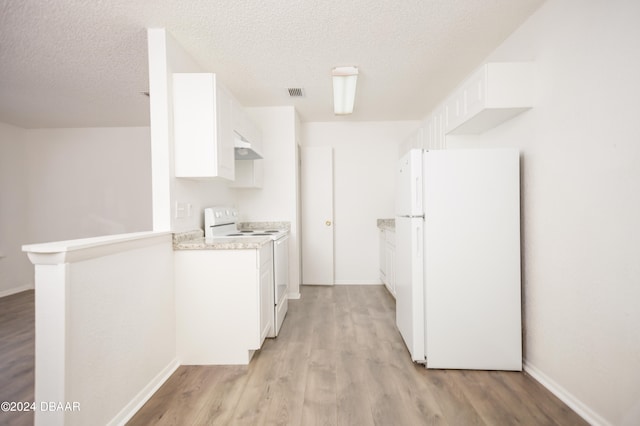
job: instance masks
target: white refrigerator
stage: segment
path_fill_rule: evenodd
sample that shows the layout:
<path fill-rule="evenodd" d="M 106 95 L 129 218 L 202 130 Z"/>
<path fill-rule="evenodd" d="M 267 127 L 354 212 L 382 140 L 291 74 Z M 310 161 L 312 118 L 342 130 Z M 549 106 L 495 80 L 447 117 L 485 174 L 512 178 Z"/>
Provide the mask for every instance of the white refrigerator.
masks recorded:
<path fill-rule="evenodd" d="M 442 150 L 429 151 L 413 149 L 399 161 L 397 173 L 396 220 L 396 322 L 413 361 L 426 364 L 426 368 L 498 370 L 522 370 L 520 241 L 519 152 L 513 149 Z"/>

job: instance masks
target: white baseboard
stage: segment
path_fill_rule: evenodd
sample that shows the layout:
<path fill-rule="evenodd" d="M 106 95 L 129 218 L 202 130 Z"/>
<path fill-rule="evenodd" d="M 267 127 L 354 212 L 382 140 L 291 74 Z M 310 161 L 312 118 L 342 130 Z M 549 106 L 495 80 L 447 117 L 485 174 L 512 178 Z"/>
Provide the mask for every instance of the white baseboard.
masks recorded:
<path fill-rule="evenodd" d="M 585 404 L 536 367 L 524 360 L 524 370 L 527 373 L 552 393 L 573 410 L 586 421 L 593 426 L 611 426 L 612 424 L 607 421 Z"/>
<path fill-rule="evenodd" d="M 287 297 L 289 298 L 287 299 L 292 299 L 296 300 L 301 298 L 301 293 L 297 292 L 299 293 L 288 293 Z"/>
<path fill-rule="evenodd" d="M 108 426 L 125 425 L 137 412 L 153 395 L 177 369 L 180 365 L 177 359 L 174 359 L 139 392 L 108 424 Z"/>
<path fill-rule="evenodd" d="M 8 296 L 29 290 L 34 290 L 35 286 L 32 284 L 27 284 L 22 286 L 9 289 L 8 290 L 0 291 L 0 298 Z"/>
<path fill-rule="evenodd" d="M 372 280 L 374 281 L 368 280 L 336 280 L 334 285 L 383 285 L 377 280 Z"/>

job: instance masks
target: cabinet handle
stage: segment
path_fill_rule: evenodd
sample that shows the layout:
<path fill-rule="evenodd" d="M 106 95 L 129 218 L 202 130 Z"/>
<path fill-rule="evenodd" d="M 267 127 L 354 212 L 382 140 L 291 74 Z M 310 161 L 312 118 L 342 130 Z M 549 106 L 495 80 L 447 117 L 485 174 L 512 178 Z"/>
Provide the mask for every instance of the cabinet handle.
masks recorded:
<path fill-rule="evenodd" d="M 332 222 L 329 220 L 328 219 L 325 223 L 326 226 L 331 226 Z"/>

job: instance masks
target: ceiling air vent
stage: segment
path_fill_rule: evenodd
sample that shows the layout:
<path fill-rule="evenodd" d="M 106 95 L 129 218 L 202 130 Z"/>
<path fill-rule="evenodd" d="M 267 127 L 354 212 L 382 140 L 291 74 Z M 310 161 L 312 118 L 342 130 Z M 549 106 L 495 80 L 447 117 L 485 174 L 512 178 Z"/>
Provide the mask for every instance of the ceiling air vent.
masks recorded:
<path fill-rule="evenodd" d="M 302 88 L 289 88 L 287 89 L 290 97 L 304 97 L 304 89 Z"/>

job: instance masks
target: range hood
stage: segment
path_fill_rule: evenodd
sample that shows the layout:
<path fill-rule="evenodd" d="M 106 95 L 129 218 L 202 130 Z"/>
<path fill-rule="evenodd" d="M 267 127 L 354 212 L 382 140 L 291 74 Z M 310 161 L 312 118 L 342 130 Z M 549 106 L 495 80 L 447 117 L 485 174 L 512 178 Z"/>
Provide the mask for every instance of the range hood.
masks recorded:
<path fill-rule="evenodd" d="M 251 143 L 239 134 L 234 131 L 234 140 L 235 160 L 250 160 L 263 159 L 260 155 L 251 148 Z"/>

